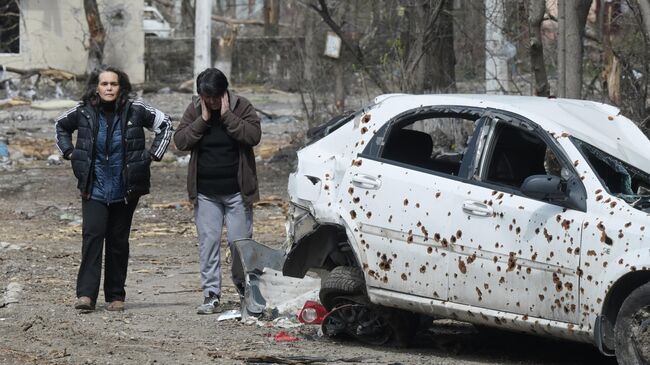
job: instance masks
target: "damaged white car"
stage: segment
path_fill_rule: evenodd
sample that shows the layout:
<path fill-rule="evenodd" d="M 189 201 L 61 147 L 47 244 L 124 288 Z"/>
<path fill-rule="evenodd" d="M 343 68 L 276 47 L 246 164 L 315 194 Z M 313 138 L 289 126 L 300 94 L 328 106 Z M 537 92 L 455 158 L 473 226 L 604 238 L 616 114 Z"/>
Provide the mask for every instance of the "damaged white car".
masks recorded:
<path fill-rule="evenodd" d="M 367 342 L 378 344 L 392 340 L 407 341 L 416 328 L 419 315 L 449 318 L 505 329 L 592 343 L 606 355 L 615 355 L 620 364 L 645 364 L 650 362 L 650 238 L 645 236 L 650 229 L 650 142 L 637 127 L 614 107 L 589 101 L 509 96 L 461 95 L 386 95 L 376 98 L 374 104 L 355 113 L 335 118 L 311 133 L 312 142 L 298 152 L 298 166 L 288 182 L 292 210 L 289 229 L 290 243 L 281 267 L 285 276 L 302 277 L 310 270 L 327 270 L 321 284 L 320 297 L 327 310 L 341 308 L 346 312 L 329 324 L 331 331 L 344 331 Z"/>

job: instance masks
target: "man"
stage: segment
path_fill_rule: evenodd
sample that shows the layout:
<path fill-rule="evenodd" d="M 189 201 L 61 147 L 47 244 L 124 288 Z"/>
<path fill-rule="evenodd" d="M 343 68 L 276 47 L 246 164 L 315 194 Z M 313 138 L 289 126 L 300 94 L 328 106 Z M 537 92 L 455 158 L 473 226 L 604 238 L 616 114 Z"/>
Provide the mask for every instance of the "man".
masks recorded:
<path fill-rule="evenodd" d="M 252 204 L 259 199 L 259 195 L 253 146 L 259 143 L 261 135 L 260 120 L 254 108 L 248 100 L 229 91 L 227 77 L 216 68 L 209 68 L 198 75 L 196 82 L 198 96 L 193 97 L 183 116 L 174 138 L 177 149 L 184 151 L 191 151 L 188 173 L 187 186 L 190 200 L 195 204 L 195 223 L 198 231 L 201 280 L 204 298 L 203 303 L 197 309 L 197 314 L 213 314 L 220 301 L 222 278 L 220 260 L 220 245 L 223 222 L 227 227 L 227 237 L 229 249 L 235 240 L 252 237 Z M 242 283 L 234 282 L 240 291 Z"/>

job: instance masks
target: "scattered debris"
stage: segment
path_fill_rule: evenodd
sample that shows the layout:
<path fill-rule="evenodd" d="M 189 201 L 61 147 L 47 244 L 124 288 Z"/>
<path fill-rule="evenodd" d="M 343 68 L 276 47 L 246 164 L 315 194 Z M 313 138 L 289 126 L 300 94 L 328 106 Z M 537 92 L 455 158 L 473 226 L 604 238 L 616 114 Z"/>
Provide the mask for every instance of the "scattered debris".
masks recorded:
<path fill-rule="evenodd" d="M 238 310 L 234 309 L 232 310 L 228 310 L 224 312 L 218 316 L 217 321 L 221 321 L 233 319 L 241 319 L 242 315 L 240 311 Z"/>
<path fill-rule="evenodd" d="M 18 160 L 22 158 L 30 158 L 38 160 L 47 160 L 50 155 L 59 153 L 51 139 L 44 138 L 24 137 L 18 137 L 13 139 L 9 145 L 12 160 Z"/>
<path fill-rule="evenodd" d="M 5 250 L 20 250 L 22 247 L 20 245 L 8 243 L 9 242 L 0 242 L 0 251 Z"/>
<path fill-rule="evenodd" d="M 7 306 L 7 305 L 15 303 L 19 303 L 20 294 L 23 288 L 23 285 L 17 282 L 10 282 L 7 286 L 5 292 L 3 296 L 0 300 L 1 307 Z"/>
<path fill-rule="evenodd" d="M 181 167 L 186 166 L 189 164 L 190 159 L 190 155 L 185 155 L 183 156 L 178 156 L 176 160 L 176 161 Z"/>
<path fill-rule="evenodd" d="M 47 160 L 47 164 L 50 165 L 60 165 L 63 163 L 61 159 L 60 155 L 56 154 L 51 154 L 53 155 L 48 156 Z"/>
<path fill-rule="evenodd" d="M 183 208 L 188 209 L 188 210 L 192 208 L 192 204 L 189 200 L 186 200 L 177 202 L 161 203 L 157 203 L 151 204 L 151 208 L 156 209 L 179 209 Z"/>
<path fill-rule="evenodd" d="M 59 216 L 59 220 L 68 221 L 69 226 L 70 225 L 79 225 L 82 223 L 82 219 L 80 216 L 70 213 L 64 213 Z"/>
<path fill-rule="evenodd" d="M 274 340 L 277 342 L 294 342 L 300 340 L 297 337 L 290 335 L 284 331 L 280 331 L 274 336 Z"/>
<path fill-rule="evenodd" d="M 355 363 L 359 363 L 363 360 L 361 357 L 347 358 L 329 358 L 314 356 L 290 356 L 268 355 L 260 355 L 262 356 L 242 357 L 236 358 L 237 360 L 241 360 L 247 363 L 252 363 L 285 364 L 294 365 L 305 364 L 345 362 Z"/>
<path fill-rule="evenodd" d="M 8 169 L 11 167 L 12 161 L 10 160 L 10 156 L 7 144 L 7 140 L 4 138 L 0 138 L 0 169 Z"/>
<path fill-rule="evenodd" d="M 277 206 L 282 208 L 286 208 L 288 207 L 288 203 L 282 197 L 274 195 L 271 195 L 264 197 L 259 201 L 255 203 L 254 204 L 255 207 L 260 207 Z"/>
<path fill-rule="evenodd" d="M 0 140 L 0 158 L 4 157 L 7 158 L 9 157 L 9 153 L 6 140 Z"/>
<path fill-rule="evenodd" d="M 68 100 L 54 99 L 56 100 L 35 101 L 31 103 L 30 107 L 34 109 L 43 110 L 60 110 L 69 109 L 75 107 L 79 102 L 72 100 Z"/>
<path fill-rule="evenodd" d="M 253 240 L 247 239 L 236 241 L 233 245 L 233 276 L 241 279 L 244 285 L 242 296 L 242 316 L 245 318 L 250 315 L 258 317 L 263 313 L 266 308 L 276 308 L 279 316 L 295 315 L 303 306 L 307 300 L 318 300 L 318 291 L 320 287 L 320 279 L 307 276 L 302 279 L 282 276 L 281 266 L 284 261 L 284 251 L 272 249 Z"/>
<path fill-rule="evenodd" d="M 327 314 L 327 310 L 321 303 L 314 301 L 310 300 L 305 303 L 303 307 L 300 311 L 298 315 L 298 319 L 301 323 L 308 324 L 321 324 Z"/>
<path fill-rule="evenodd" d="M 11 107 L 23 105 L 30 105 L 31 101 L 28 99 L 21 97 L 15 97 L 13 98 L 0 100 L 0 108 Z"/>
<path fill-rule="evenodd" d="M 276 318 L 272 321 L 272 326 L 278 328 L 282 328 L 287 329 L 300 327 L 303 325 L 302 324 L 296 321 L 296 317 L 292 316 L 293 318 L 288 317 L 284 317 Z"/>

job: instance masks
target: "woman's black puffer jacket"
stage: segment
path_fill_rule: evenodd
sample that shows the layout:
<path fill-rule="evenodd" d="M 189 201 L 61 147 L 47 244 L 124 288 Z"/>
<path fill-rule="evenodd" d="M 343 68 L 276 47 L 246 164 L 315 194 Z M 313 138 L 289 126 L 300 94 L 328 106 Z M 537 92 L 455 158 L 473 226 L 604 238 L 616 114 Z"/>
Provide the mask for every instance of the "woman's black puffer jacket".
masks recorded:
<path fill-rule="evenodd" d="M 173 129 L 169 116 L 139 100 L 130 100 L 119 109 L 122 134 L 123 162 L 122 181 L 124 185 L 127 199 L 133 199 L 149 193 L 150 183 L 150 160 L 160 161 L 170 143 Z M 93 169 L 95 154 L 95 144 L 99 127 L 98 112 L 96 108 L 86 103 L 82 103 L 64 113 L 56 119 L 56 144 L 63 157 L 72 161 L 73 171 L 78 181 L 77 186 L 83 198 L 88 199 L 92 191 Z M 155 133 L 155 137 L 150 148 L 146 150 L 144 127 Z M 77 130 L 76 145 L 72 141 L 72 133 Z"/>

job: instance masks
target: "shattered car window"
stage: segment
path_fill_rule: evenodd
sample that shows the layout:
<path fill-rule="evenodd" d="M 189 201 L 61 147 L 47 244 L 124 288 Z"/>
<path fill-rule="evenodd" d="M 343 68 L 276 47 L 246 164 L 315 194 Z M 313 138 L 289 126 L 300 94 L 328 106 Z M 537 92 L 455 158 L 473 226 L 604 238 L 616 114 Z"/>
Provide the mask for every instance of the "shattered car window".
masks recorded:
<path fill-rule="evenodd" d="M 396 129 L 392 129 L 381 154 L 382 158 L 418 167 L 451 175 L 458 175 L 462 160 L 475 126 L 475 121 L 461 118 L 454 118 L 444 117 L 422 119 Z"/>
<path fill-rule="evenodd" d="M 499 124 L 495 133 L 496 139 L 494 143 L 490 158 L 487 162 L 487 172 L 486 181 L 518 189 L 526 178 L 533 175 L 549 175 L 562 176 L 562 168 L 556 156 L 543 140 L 533 133 L 507 124 Z"/>
<path fill-rule="evenodd" d="M 621 198 L 638 208 L 645 208 L 650 207 L 650 174 L 638 169 L 603 151 L 587 143 L 572 137 L 574 143 L 589 162 L 594 171 L 609 193 Z"/>

